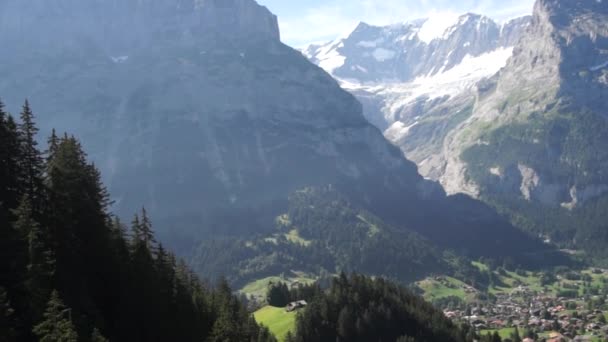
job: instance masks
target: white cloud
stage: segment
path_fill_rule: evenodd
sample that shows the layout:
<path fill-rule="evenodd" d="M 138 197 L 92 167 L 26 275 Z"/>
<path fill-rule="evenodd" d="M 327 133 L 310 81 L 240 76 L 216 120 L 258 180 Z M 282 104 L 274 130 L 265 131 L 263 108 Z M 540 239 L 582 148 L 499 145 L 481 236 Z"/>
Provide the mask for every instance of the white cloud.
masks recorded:
<path fill-rule="evenodd" d="M 325 5 L 318 7 L 308 9 L 303 14 L 293 17 L 287 17 L 283 18 L 279 17 L 282 39 L 286 43 L 299 47 L 312 43 L 317 43 L 326 42 L 343 36 L 347 36 L 356 26 L 358 22 L 351 16 L 346 14 L 341 6 L 337 5 Z"/>

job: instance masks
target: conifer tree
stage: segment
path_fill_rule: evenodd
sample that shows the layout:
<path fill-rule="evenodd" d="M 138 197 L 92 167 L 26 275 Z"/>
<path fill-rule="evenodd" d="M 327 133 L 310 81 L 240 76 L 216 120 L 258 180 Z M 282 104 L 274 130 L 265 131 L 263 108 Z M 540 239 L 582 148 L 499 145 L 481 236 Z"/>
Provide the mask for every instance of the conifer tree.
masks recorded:
<path fill-rule="evenodd" d="M 150 252 L 154 252 L 156 242 L 154 237 L 154 233 L 152 229 L 152 225 L 149 217 L 145 208 L 142 208 L 141 213 L 141 223 L 138 228 L 139 228 L 138 236 L 148 249 Z"/>
<path fill-rule="evenodd" d="M 8 296 L 4 288 L 0 287 L 0 340 L 4 341 L 9 342 L 15 341 L 16 335 L 15 331 L 13 327 L 14 323 L 13 319 L 14 311 L 11 306 L 9 301 Z"/>
<path fill-rule="evenodd" d="M 38 338 L 40 342 L 78 342 L 78 337 L 75 328 L 69 318 L 70 313 L 70 309 L 64 305 L 57 291 L 53 291 L 45 312 L 43 316 L 44 320 L 34 327 L 33 331 Z"/>
<path fill-rule="evenodd" d="M 20 158 L 22 173 L 22 180 L 25 192 L 29 197 L 33 204 L 35 212 L 41 209 L 39 207 L 40 198 L 43 192 L 43 184 L 42 180 L 43 166 L 43 160 L 41 152 L 37 148 L 36 134 L 38 133 L 38 129 L 35 124 L 34 115 L 27 100 L 26 100 L 22 108 L 20 116 L 21 122 L 18 126 L 21 153 Z"/>
<path fill-rule="evenodd" d="M 90 340 L 92 342 L 108 342 L 108 341 L 101 333 L 97 328 L 94 328 Z"/>
<path fill-rule="evenodd" d="M 12 211 L 18 207 L 22 191 L 20 176 L 21 172 L 20 165 L 20 150 L 17 126 L 11 116 L 4 112 L 3 105 L 0 101 L 0 283 L 10 289 L 15 287 L 20 281 L 20 276 L 24 270 L 25 264 L 23 257 L 25 254 L 25 246 L 22 240 L 18 235 L 12 225 L 16 217 Z"/>
<path fill-rule="evenodd" d="M 137 247 L 140 241 L 144 240 L 141 236 L 141 223 L 139 218 L 139 214 L 135 214 L 131 222 L 131 246 L 134 251 Z"/>
<path fill-rule="evenodd" d="M 54 259 L 46 241 L 40 225 L 33 216 L 33 211 L 31 202 L 27 195 L 25 195 L 19 207 L 15 212 L 17 217 L 15 224 L 15 229 L 24 237 L 27 244 L 27 264 L 26 287 L 30 294 L 30 314 L 35 317 L 42 313 L 49 295 L 52 277 L 54 273 Z"/>
<path fill-rule="evenodd" d="M 10 209 L 14 209 L 18 206 L 21 195 L 22 188 L 21 177 L 23 173 L 21 169 L 21 155 L 20 140 L 17 125 L 12 116 L 5 112 L 3 103 L 0 100 L 0 220 L 11 221 Z"/>
<path fill-rule="evenodd" d="M 60 140 L 56 134 L 56 130 L 52 128 L 52 132 L 51 135 L 48 139 L 47 142 L 48 146 L 47 153 L 47 157 L 46 159 L 48 164 L 48 161 L 53 159 L 54 156 L 58 149 L 60 142 Z"/>

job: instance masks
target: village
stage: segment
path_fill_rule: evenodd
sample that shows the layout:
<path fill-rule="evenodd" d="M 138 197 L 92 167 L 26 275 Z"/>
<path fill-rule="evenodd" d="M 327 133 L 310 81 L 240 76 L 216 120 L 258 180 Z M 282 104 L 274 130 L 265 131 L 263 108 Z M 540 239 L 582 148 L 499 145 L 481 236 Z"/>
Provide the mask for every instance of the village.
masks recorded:
<path fill-rule="evenodd" d="M 585 271 L 560 274 L 542 286 L 528 273 L 512 283 L 517 285 L 509 288 L 490 289 L 489 293 L 483 293 L 471 286 L 464 284 L 458 285 L 441 277 L 435 280 L 449 287 L 460 286 L 458 290 L 465 294 L 466 301 L 459 305 L 450 303 L 442 307 L 445 316 L 458 323 L 467 323 L 476 329 L 479 336 L 498 333 L 504 341 L 514 340 L 527 342 L 536 341 L 608 341 L 608 305 L 606 305 L 608 271 L 595 269 Z"/>

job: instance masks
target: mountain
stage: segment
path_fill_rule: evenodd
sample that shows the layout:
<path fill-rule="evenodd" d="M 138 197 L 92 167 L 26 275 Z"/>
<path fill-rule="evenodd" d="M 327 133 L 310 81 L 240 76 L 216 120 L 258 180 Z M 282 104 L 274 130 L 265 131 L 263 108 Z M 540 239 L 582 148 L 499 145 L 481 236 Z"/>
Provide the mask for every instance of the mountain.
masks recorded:
<path fill-rule="evenodd" d="M 351 63 L 361 63 L 357 56 L 377 67 L 383 63 L 365 57 L 371 44 L 358 45 L 356 54 L 346 46 L 357 46 L 362 25 L 328 54 L 344 56 L 344 64 L 330 71 L 341 83 L 364 103 L 368 119 L 383 130 L 386 137 L 400 147 L 406 156 L 417 163 L 419 171 L 426 177 L 440 181 L 448 193 L 464 193 L 483 200 L 509 216 L 516 225 L 566 247 L 586 249 L 588 254 L 605 255 L 598 247 L 606 243 L 605 209 L 608 185 L 603 173 L 607 159 L 603 147 L 606 142 L 606 88 L 608 5 L 601 1 L 574 1 L 566 3 L 546 0 L 538 0 L 535 5 L 533 16 L 516 19 L 500 27 L 489 20 L 477 20 L 478 25 L 470 25 L 471 15 L 460 16 L 457 24 L 445 30 L 443 35 L 427 44 L 435 48 L 421 60 L 416 46 L 426 45 L 420 37 L 425 21 L 399 26 L 404 29 L 394 36 L 386 35 L 393 27 L 372 29 L 377 37 L 392 37 L 386 41 L 369 35 L 365 41 L 383 41 L 382 49 L 395 51 L 394 59 L 372 77 L 361 76 L 362 71 L 347 74 L 346 69 L 359 70 Z M 442 45 L 457 46 L 451 41 L 460 42 L 462 36 L 473 37 L 471 33 L 457 36 L 458 32 L 484 32 L 475 36 L 483 42 L 470 45 L 480 48 L 453 63 L 451 56 L 462 56 L 464 52 L 457 49 L 446 59 Z M 431 67 L 423 68 L 424 62 L 433 60 L 432 55 L 444 56 Z M 307 51 L 310 58 L 324 67 L 318 56 Z M 418 74 L 411 75 L 411 70 L 423 70 Z M 412 41 L 404 49 L 402 41 Z"/>
<path fill-rule="evenodd" d="M 304 188 L 331 185 L 351 203 L 379 218 L 387 226 L 408 234 L 416 232 L 438 247 L 452 249 L 470 256 L 537 258 L 550 248 L 518 231 L 488 206 L 464 196 L 447 197 L 439 185 L 420 176 L 415 164 L 405 159 L 400 150 L 387 141 L 379 130 L 366 120 L 360 104 L 329 75 L 280 41 L 275 16 L 252 0 L 122 1 L 118 2 L 65 0 L 51 7 L 46 1 L 21 2 L 10 0 L 3 2 L 0 43 L 20 42 L 11 52 L 0 57 L 0 93 L 10 104 L 29 96 L 33 106 L 53 115 L 40 115 L 39 122 L 43 133 L 56 126 L 81 135 L 91 158 L 101 170 L 114 201 L 113 210 L 123 218 L 144 205 L 154 216 L 161 238 L 186 257 L 201 240 L 228 238 L 247 239 L 276 233 L 275 218 L 289 210 L 289 196 Z"/>
<path fill-rule="evenodd" d="M 5 2 L 2 14 L 12 19 L 3 22 L 1 42 L 23 41 L 11 54 L 3 54 L 0 90 L 7 102 L 20 101 L 28 95 L 33 105 L 58 115 L 39 120 L 44 133 L 54 126 L 82 134 L 93 158 L 104 173 L 120 214 L 128 213 L 144 204 L 161 218 L 203 216 L 221 209 L 236 210 L 264 205 L 303 186 L 372 178 L 387 183 L 406 183 L 414 189 L 422 182 L 411 163 L 405 161 L 363 117 L 359 105 L 352 96 L 342 91 L 330 77 L 280 41 L 275 16 L 251 0 L 224 1 L 147 1 L 93 2 L 85 5 L 77 1 L 65 1 L 63 6 L 49 9 L 46 1 L 30 2 L 24 10 L 18 2 Z M 31 26 L 21 24 L 39 17 L 44 17 Z M 67 22 L 66 17 L 80 19 Z"/>
<path fill-rule="evenodd" d="M 427 112 L 443 105 L 448 99 L 464 97 L 470 100 L 475 83 L 495 73 L 504 65 L 521 33 L 529 25 L 530 17 L 517 18 L 502 25 L 485 16 L 470 13 L 454 18 L 429 18 L 406 23 L 380 27 L 361 23 L 348 37 L 322 45 L 311 45 L 302 52 L 312 61 L 319 65 L 338 79 L 343 87 L 355 94 L 364 105 L 366 118 L 384 131 L 393 125 L 392 132 L 386 136 L 396 142 L 405 135 L 404 128 L 413 124 Z"/>
<path fill-rule="evenodd" d="M 593 251 L 590 247 L 606 243 L 604 216 L 608 183 L 604 171 L 608 158 L 604 151 L 608 135 L 605 98 L 608 94 L 606 75 L 608 44 L 608 4 L 599 1 L 575 1 L 566 3 L 543 0 L 536 2 L 532 24 L 514 50 L 514 55 L 499 74 L 478 91 L 478 97 L 470 117 L 447 138 L 443 154 L 460 157 L 447 159 L 443 181 L 449 191 L 466 191 L 496 203 L 501 209 L 517 211 L 520 207 L 539 208 L 551 212 L 552 219 L 540 218 L 534 213 L 537 209 L 529 209 L 525 223 L 530 229 L 547 235 L 551 238 Z"/>

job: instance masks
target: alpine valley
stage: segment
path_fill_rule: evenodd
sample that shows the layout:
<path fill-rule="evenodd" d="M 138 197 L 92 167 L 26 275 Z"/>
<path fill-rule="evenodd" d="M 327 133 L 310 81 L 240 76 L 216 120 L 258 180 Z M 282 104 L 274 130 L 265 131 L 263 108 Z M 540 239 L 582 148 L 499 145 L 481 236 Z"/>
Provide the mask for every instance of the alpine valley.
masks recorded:
<path fill-rule="evenodd" d="M 500 23 L 482 15 L 468 13 L 449 20 L 430 18 L 381 27 L 362 23 L 346 38 L 297 50 L 282 42 L 277 16 L 253 0 L 0 0 L 0 45 L 7 51 L 0 58 L 0 341 L 103 341 L 172 341 L 460 341 L 502 341 L 496 321 L 516 330 L 538 317 L 540 325 L 525 336 L 536 336 L 543 324 L 574 336 L 578 332 L 566 330 L 556 302 L 572 316 L 585 308 L 597 324 L 608 310 L 608 272 L 598 268 L 608 261 L 608 176 L 608 133 L 608 2 L 599 0 L 537 0 L 533 14 Z M 584 332 L 592 332 L 586 321 L 579 320 Z"/>
<path fill-rule="evenodd" d="M 301 53 L 281 43 L 276 17 L 252 0 L 160 1 L 94 1 L 93 7 L 74 0 L 67 0 L 55 7 L 44 1 L 4 1 L 1 10 L 0 42 L 13 45 L 12 53 L 0 56 L 0 92 L 9 105 L 29 96 L 33 108 L 40 108 L 39 124 L 43 133 L 56 126 L 78 134 L 103 175 L 113 197 L 115 212 L 123 217 L 145 205 L 158 225 L 161 239 L 189 259 L 202 275 L 225 275 L 237 284 L 286 272 L 303 272 L 318 277 L 322 272 L 357 271 L 409 280 L 449 267 L 437 248 L 455 250 L 460 256 L 502 258 L 515 256 L 521 263 L 534 264 L 552 249 L 520 231 L 485 205 L 464 195 L 447 196 L 440 185 L 419 176 L 415 164 L 409 161 L 364 117 L 361 105 L 328 74 L 307 60 Z M 224 260 L 222 250 L 238 260 Z"/>

